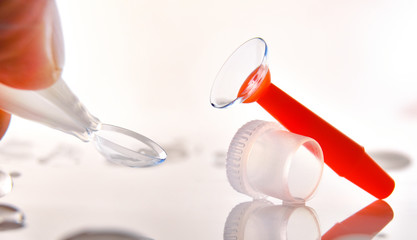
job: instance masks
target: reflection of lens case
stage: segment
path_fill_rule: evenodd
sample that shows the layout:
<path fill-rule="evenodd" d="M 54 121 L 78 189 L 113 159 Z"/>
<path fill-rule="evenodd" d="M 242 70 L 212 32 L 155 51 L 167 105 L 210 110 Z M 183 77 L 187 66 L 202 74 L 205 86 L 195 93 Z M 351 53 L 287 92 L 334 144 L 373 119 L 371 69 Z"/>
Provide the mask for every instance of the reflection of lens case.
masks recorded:
<path fill-rule="evenodd" d="M 255 198 L 259 198 L 270 196 L 280 199 L 287 202 L 303 202 L 311 198 L 315 191 L 318 185 L 322 174 L 323 166 L 323 155 L 319 144 L 313 139 L 286 131 L 282 126 L 277 123 L 254 120 L 241 127 L 232 139 L 227 155 L 227 176 L 233 188 L 237 191 Z"/>
<path fill-rule="evenodd" d="M 291 205 L 275 205 L 265 200 L 256 200 L 252 202 L 245 202 L 238 205 L 231 211 L 226 221 L 224 231 L 224 240 L 248 240 L 257 239 L 294 239 L 313 240 L 320 239 L 321 235 L 318 219 L 314 210 L 301 204 Z"/>

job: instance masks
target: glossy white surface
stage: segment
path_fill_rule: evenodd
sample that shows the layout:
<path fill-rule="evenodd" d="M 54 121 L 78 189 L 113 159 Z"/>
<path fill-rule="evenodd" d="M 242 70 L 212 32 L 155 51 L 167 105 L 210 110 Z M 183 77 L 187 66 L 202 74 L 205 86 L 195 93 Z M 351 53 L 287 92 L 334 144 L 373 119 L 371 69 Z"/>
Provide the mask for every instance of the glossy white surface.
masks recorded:
<path fill-rule="evenodd" d="M 273 120 L 256 105 L 241 105 L 229 110 L 214 109 L 210 106 L 209 97 L 211 85 L 223 62 L 235 48 L 248 39 L 257 36 L 263 37 L 270 48 L 269 60 L 273 82 L 384 161 L 397 185 L 395 191 L 386 201 L 394 211 L 394 218 L 374 239 L 410 239 L 417 235 L 415 227 L 417 191 L 416 147 L 417 121 L 417 27 L 417 4 L 411 1 L 318 1 L 202 1 L 60 0 L 58 6 L 60 11 L 66 48 L 66 60 L 63 78 L 91 112 L 103 121 L 134 130 L 160 143 L 168 153 L 168 160 L 160 166 L 143 169 L 130 169 L 109 164 L 97 153 L 92 145 L 81 142 L 76 138 L 15 117 L 10 128 L 0 144 L 0 168 L 6 172 L 13 172 L 14 189 L 0 200 L 0 204 L 14 206 L 25 214 L 24 227 L 0 231 L 1 239 L 62 239 L 88 229 L 116 229 L 155 239 L 223 239 L 223 232 L 229 212 L 237 205 L 251 199 L 234 191 L 228 184 L 223 163 L 229 142 L 239 127 L 252 119 Z M 306 204 L 316 212 L 322 234 L 374 201 L 372 197 L 325 167 L 322 182 L 313 200 Z"/>

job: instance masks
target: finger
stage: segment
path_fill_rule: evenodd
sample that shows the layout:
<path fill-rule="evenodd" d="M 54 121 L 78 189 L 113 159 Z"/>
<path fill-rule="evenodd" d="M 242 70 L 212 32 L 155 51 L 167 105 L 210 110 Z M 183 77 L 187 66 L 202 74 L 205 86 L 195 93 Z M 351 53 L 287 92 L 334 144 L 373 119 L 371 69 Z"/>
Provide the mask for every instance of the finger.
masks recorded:
<path fill-rule="evenodd" d="M 0 111 L 0 140 L 1 140 L 7 130 L 8 127 L 10 122 L 11 116 L 11 115 L 1 110 Z"/>
<path fill-rule="evenodd" d="M 61 74 L 63 61 L 62 50 L 56 48 L 63 47 L 56 7 L 53 0 L 38 0 L 34 1 L 20 0 L 15 0 L 11 1 L 0 1 L 0 82 L 11 87 L 28 90 L 35 90 L 48 87 L 58 80 Z"/>

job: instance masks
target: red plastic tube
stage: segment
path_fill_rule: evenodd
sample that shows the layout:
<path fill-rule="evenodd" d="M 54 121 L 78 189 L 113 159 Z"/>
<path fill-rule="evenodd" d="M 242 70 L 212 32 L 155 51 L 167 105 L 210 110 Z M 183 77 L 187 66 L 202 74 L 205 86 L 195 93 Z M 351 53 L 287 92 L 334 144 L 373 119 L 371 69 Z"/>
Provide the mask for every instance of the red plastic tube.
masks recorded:
<path fill-rule="evenodd" d="M 260 105 L 291 132 L 310 137 L 318 141 L 323 151 L 325 163 L 339 175 L 347 179 L 372 195 L 379 199 L 383 199 L 389 196 L 395 188 L 395 181 L 377 164 L 373 160 L 364 150 L 364 148 L 352 140 L 280 89 L 271 83 L 269 69 L 264 79 L 256 79 L 257 68 L 246 80 L 239 92 L 239 96 L 252 86 L 256 86 L 256 91 L 250 91 L 252 95 L 242 102 L 247 103 L 255 101 Z"/>

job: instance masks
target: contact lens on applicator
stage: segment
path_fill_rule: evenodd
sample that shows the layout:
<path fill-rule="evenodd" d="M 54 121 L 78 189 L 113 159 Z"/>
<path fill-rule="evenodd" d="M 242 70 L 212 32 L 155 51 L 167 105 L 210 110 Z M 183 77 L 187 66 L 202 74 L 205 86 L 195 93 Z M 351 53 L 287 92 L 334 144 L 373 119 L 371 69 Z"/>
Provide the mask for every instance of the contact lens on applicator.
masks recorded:
<path fill-rule="evenodd" d="M 387 197 L 394 191 L 395 183 L 393 179 L 378 165 L 373 160 L 365 151 L 363 147 L 358 144 L 277 87 L 271 83 L 270 72 L 267 63 L 268 48 L 264 40 L 260 38 L 254 38 L 244 43 L 230 56 L 219 72 L 213 85 L 210 98 L 212 106 L 219 108 L 225 108 L 238 103 L 247 103 L 256 102 L 267 111 L 285 127 L 291 132 L 313 138 L 319 143 L 323 151 L 325 163 L 338 174 L 347 179 L 380 200 Z"/>

